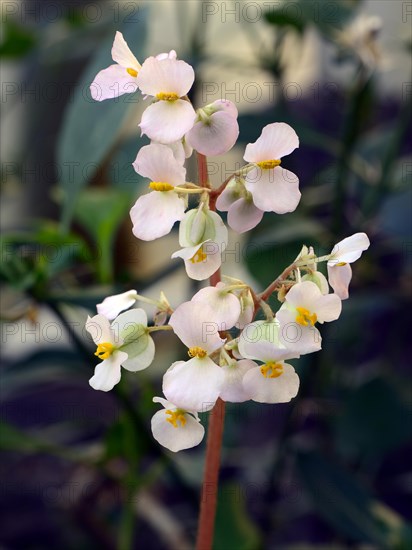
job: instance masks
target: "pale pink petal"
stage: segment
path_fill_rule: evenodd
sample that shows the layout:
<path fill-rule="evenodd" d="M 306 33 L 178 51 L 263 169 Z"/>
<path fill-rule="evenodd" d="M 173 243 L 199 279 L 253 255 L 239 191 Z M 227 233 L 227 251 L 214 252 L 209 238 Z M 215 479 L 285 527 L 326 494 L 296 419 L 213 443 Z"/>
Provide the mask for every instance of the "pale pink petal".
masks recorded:
<path fill-rule="evenodd" d="M 154 143 L 142 147 L 139 151 L 133 165 L 135 171 L 142 176 L 149 178 L 154 182 L 164 182 L 175 186 L 184 185 L 186 176 L 186 170 L 181 162 L 176 159 L 171 148 L 163 144 Z"/>
<path fill-rule="evenodd" d="M 292 366 L 283 362 L 284 373 L 275 378 L 264 377 L 261 372 L 259 367 L 249 370 L 245 375 L 243 379 L 243 384 L 246 392 L 250 395 L 252 400 L 261 403 L 287 403 L 297 395 L 299 387 L 299 378 Z"/>
<path fill-rule="evenodd" d="M 151 421 L 151 427 L 154 438 L 163 446 L 173 452 L 177 452 L 182 450 L 191 448 L 199 444 L 203 439 L 205 430 L 198 420 L 188 413 L 184 414 L 185 423 L 182 425 L 179 420 L 176 427 L 167 421 L 170 417 L 164 409 L 155 413 Z"/>
<path fill-rule="evenodd" d="M 214 320 L 219 326 L 219 330 L 223 331 L 231 329 L 237 322 L 241 312 L 241 308 L 239 298 L 230 292 L 224 292 L 223 288 L 210 287 L 210 286 L 200 290 L 193 296 L 191 301 L 200 303 L 210 308 L 214 316 Z"/>
<path fill-rule="evenodd" d="M 215 101 L 211 104 L 206 107 L 211 107 L 213 110 L 218 111 L 223 111 L 227 113 L 233 117 L 233 118 L 237 118 L 238 116 L 238 111 L 234 103 L 229 100 L 221 99 Z"/>
<path fill-rule="evenodd" d="M 344 239 L 335 245 L 331 253 L 333 257 L 329 260 L 328 265 L 334 265 L 337 263 L 351 263 L 359 259 L 363 251 L 369 248 L 370 244 L 369 239 L 365 233 L 357 233 Z"/>
<path fill-rule="evenodd" d="M 193 84 L 195 76 L 193 68 L 184 61 L 169 58 L 160 60 L 150 56 L 143 64 L 138 75 L 138 85 L 144 95 L 155 96 L 160 93 L 174 93 L 181 97 L 185 96 L 189 91 Z"/>
<path fill-rule="evenodd" d="M 301 195 L 299 188 L 299 181 L 296 175 L 291 172 L 280 167 L 273 169 L 262 169 L 257 167 L 248 172 L 245 178 L 245 187 L 252 195 L 254 204 L 261 210 L 265 212 L 272 211 L 276 213 L 281 214 L 294 211 L 299 203 Z"/>
<path fill-rule="evenodd" d="M 221 249 L 217 243 L 209 241 L 202 244 L 202 249 L 206 256 L 206 260 L 199 262 L 193 262 L 189 260 L 185 260 L 185 267 L 187 275 L 192 279 L 200 281 L 208 279 L 212 275 L 219 269 L 222 263 Z"/>
<path fill-rule="evenodd" d="M 186 135 L 187 143 L 197 151 L 207 156 L 215 156 L 222 155 L 229 151 L 235 144 L 239 134 L 239 128 L 237 120 L 232 115 L 225 111 L 218 111 L 209 117 L 208 124 L 201 120 L 195 123 L 191 130 Z"/>
<path fill-rule="evenodd" d="M 248 162 L 258 162 L 270 160 L 280 159 L 294 151 L 299 145 L 299 139 L 295 132 L 288 124 L 282 123 L 273 123 L 264 127 L 260 136 L 256 142 L 247 145 L 245 152 L 244 159 Z"/>
<path fill-rule="evenodd" d="M 234 202 L 229 209 L 228 216 L 228 224 L 235 232 L 242 233 L 251 230 L 259 224 L 263 217 L 264 212 L 255 206 L 253 202 L 241 198 Z"/>
<path fill-rule="evenodd" d="M 124 94 L 136 92 L 138 88 L 136 78 L 128 74 L 125 68 L 116 64 L 102 70 L 98 73 L 90 86 L 90 90 L 92 98 L 97 101 L 101 101 L 118 97 Z"/>
<path fill-rule="evenodd" d="M 318 301 L 314 310 L 316 313 L 318 322 L 322 323 L 325 322 L 330 322 L 338 319 L 341 313 L 342 307 L 342 303 L 340 299 L 337 294 L 329 294 L 327 295 L 323 295 Z"/>
<path fill-rule="evenodd" d="M 218 197 L 216 202 L 216 206 L 218 210 L 223 211 L 228 211 L 233 203 L 240 199 L 240 195 L 237 189 L 237 184 L 234 178 L 228 184 L 223 191 Z"/>
<path fill-rule="evenodd" d="M 296 311 L 290 311 L 282 306 L 276 315 L 276 317 L 280 323 L 280 341 L 291 353 L 295 353 L 303 355 L 305 354 L 319 351 L 321 348 L 322 339 L 320 334 L 316 327 L 310 326 L 303 326 L 296 322 Z"/>
<path fill-rule="evenodd" d="M 142 240 L 150 241 L 168 234 L 176 221 L 180 221 L 184 217 L 185 204 L 184 200 L 178 196 L 175 192 L 171 191 L 165 192 L 153 191 L 138 198 L 135 204 L 130 211 L 130 215 L 133 225 L 133 234 L 138 238 Z"/>
<path fill-rule="evenodd" d="M 318 286 L 314 283 L 310 281 L 304 281 L 296 284 L 290 289 L 286 295 L 286 302 L 291 305 L 295 307 L 300 307 L 307 308 L 312 314 L 315 310 L 318 302 L 322 296 L 322 294 Z"/>
<path fill-rule="evenodd" d="M 98 364 L 95 368 L 94 374 L 89 381 L 90 386 L 94 389 L 104 391 L 106 392 L 111 390 L 117 384 L 118 384 L 121 378 L 121 363 L 127 359 L 127 354 L 121 351 L 115 351 L 109 358 Z"/>
<path fill-rule="evenodd" d="M 175 50 L 171 50 L 169 53 L 162 53 L 155 56 L 157 60 L 170 59 L 175 59 L 177 58 L 177 54 Z"/>
<path fill-rule="evenodd" d="M 96 308 L 98 313 L 106 317 L 107 319 L 112 320 L 116 318 L 119 313 L 131 307 L 135 304 L 137 295 L 136 290 L 132 290 L 119 294 L 111 296 L 104 299 L 102 303 L 97 304 Z"/>
<path fill-rule="evenodd" d="M 350 264 L 346 263 L 345 265 L 327 265 L 328 273 L 329 283 L 337 295 L 343 300 L 347 299 L 349 296 L 349 285 L 352 278 L 352 270 Z"/>
<path fill-rule="evenodd" d="M 221 399 L 228 402 L 243 402 L 248 400 L 251 398 L 248 389 L 243 384 L 244 375 L 251 369 L 257 367 L 257 365 L 254 361 L 248 360 L 241 360 L 229 365 L 223 366 L 222 369 L 225 376 L 223 386 L 220 393 Z"/>
<path fill-rule="evenodd" d="M 181 99 L 174 101 L 159 101 L 152 104 L 144 111 L 141 121 L 140 126 L 142 134 L 146 134 L 151 140 L 166 144 L 180 140 L 192 127 L 196 118 L 196 113 L 189 102 Z"/>
<path fill-rule="evenodd" d="M 132 68 L 138 72 L 140 69 L 140 64 L 128 46 L 121 32 L 117 31 L 116 33 L 111 52 L 113 60 L 121 66 L 125 68 Z"/>

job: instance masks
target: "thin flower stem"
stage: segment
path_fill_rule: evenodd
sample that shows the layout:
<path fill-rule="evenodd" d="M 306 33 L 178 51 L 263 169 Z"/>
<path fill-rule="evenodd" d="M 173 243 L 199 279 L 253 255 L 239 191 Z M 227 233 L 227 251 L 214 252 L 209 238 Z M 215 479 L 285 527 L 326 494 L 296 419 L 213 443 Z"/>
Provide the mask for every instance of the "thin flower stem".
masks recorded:
<path fill-rule="evenodd" d="M 154 326 L 148 327 L 148 331 L 149 333 L 159 331 L 166 331 L 173 330 L 172 326 L 168 325 L 160 325 L 158 326 Z"/>
<path fill-rule="evenodd" d="M 270 297 L 272 293 L 280 287 L 283 282 L 290 274 L 292 272 L 297 268 L 295 261 L 289 266 L 259 295 L 258 298 L 265 301 Z"/>
<path fill-rule="evenodd" d="M 199 182 L 200 186 L 205 188 L 210 189 L 210 184 L 209 177 L 208 173 L 207 160 L 206 156 L 200 153 L 197 153 L 198 169 Z"/>
<path fill-rule="evenodd" d="M 200 194 L 206 192 L 211 192 L 211 190 L 207 188 L 190 188 L 174 187 L 174 191 L 179 193 L 190 194 Z"/>

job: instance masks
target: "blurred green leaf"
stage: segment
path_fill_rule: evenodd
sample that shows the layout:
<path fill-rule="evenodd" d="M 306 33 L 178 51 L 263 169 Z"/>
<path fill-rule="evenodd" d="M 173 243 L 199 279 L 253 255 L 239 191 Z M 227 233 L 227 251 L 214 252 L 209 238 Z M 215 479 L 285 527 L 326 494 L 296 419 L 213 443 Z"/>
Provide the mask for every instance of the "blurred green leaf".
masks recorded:
<path fill-rule="evenodd" d="M 298 16 L 296 12 L 289 11 L 278 9 L 279 10 L 267 12 L 265 15 L 265 18 L 267 22 L 273 25 L 281 27 L 291 27 L 295 29 L 299 34 L 303 34 L 305 27 L 305 22 L 303 18 Z"/>
<path fill-rule="evenodd" d="M 222 483 L 219 489 L 213 550 L 255 550 L 261 547 L 261 536 L 256 526 L 248 515 L 245 505 L 245 498 L 243 488 L 235 483 Z"/>
<path fill-rule="evenodd" d="M 391 515 L 381 513 L 382 505 L 376 502 L 368 492 L 360 486 L 354 478 L 329 459 L 327 460 L 314 452 L 298 453 L 297 464 L 301 477 L 321 516 L 343 535 L 354 541 L 368 542 L 376 545 L 380 548 L 403 549 L 412 541 L 410 526 L 404 523 L 401 517 L 391 511 Z M 394 522 L 390 517 L 396 515 L 398 521 Z"/>
<path fill-rule="evenodd" d="M 17 24 L 15 21 L 11 21 L 5 16 L 2 21 L 2 32 L 3 38 L 0 47 L 0 57 L 7 58 L 17 58 L 22 57 L 31 51 L 36 43 L 36 37 L 32 30 L 26 26 Z"/>
<path fill-rule="evenodd" d="M 57 156 L 59 165 L 72 167 L 73 169 L 63 171 L 63 178 L 60 183 L 64 192 L 64 202 L 62 216 L 63 227 L 66 231 L 72 218 L 79 192 L 90 180 L 115 146 L 124 123 L 129 119 L 139 100 L 138 94 L 126 94 L 117 99 L 98 102 L 91 99 L 89 88 L 97 73 L 113 63 L 110 54 L 114 36 L 110 36 L 99 45 L 95 55 L 85 70 L 75 92 L 73 100 L 66 111 L 62 129 L 58 144 Z M 138 22 L 124 24 L 119 28 L 124 34 L 130 48 L 139 60 L 144 59 L 144 47 L 146 39 L 146 10 L 140 9 Z"/>

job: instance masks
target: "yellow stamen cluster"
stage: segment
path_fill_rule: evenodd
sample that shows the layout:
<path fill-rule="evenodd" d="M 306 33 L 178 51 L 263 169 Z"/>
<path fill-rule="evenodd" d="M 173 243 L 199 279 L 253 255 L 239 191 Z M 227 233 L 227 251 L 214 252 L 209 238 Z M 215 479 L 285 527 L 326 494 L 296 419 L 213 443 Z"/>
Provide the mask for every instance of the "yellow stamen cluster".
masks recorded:
<path fill-rule="evenodd" d="M 179 98 L 179 96 L 175 93 L 159 92 L 156 96 L 157 99 L 160 100 L 172 102 L 178 100 Z"/>
<path fill-rule="evenodd" d="M 166 410 L 165 413 L 171 417 L 166 419 L 172 426 L 176 428 L 179 427 L 178 423 L 179 421 L 182 428 L 186 423 L 186 419 L 184 413 L 184 411 L 177 409 L 176 411 Z"/>
<path fill-rule="evenodd" d="M 126 69 L 128 74 L 133 77 L 137 77 L 138 73 L 135 69 L 131 68 L 128 68 Z"/>
<path fill-rule="evenodd" d="M 263 161 L 256 163 L 262 170 L 272 169 L 280 165 L 281 164 L 281 160 L 277 159 L 272 159 L 274 160 L 269 160 Z"/>
<path fill-rule="evenodd" d="M 261 366 L 260 371 L 262 375 L 266 378 L 268 377 L 271 378 L 276 378 L 282 375 L 284 371 L 283 366 L 282 364 L 273 362 L 267 362 L 267 363 Z"/>
<path fill-rule="evenodd" d="M 112 354 L 115 348 L 113 344 L 109 343 L 100 343 L 102 344 L 98 344 L 97 349 L 94 355 L 96 355 L 100 359 L 104 360 L 110 357 Z"/>
<path fill-rule="evenodd" d="M 314 326 L 317 321 L 317 316 L 315 313 L 311 314 L 309 310 L 305 308 L 301 307 L 297 307 L 296 309 L 298 313 L 296 320 L 297 323 L 303 326 L 307 326 L 309 325 Z"/>
<path fill-rule="evenodd" d="M 166 182 L 151 182 L 148 187 L 155 191 L 170 191 L 174 189 L 173 185 L 170 184 Z"/>
<path fill-rule="evenodd" d="M 192 263 L 200 263 L 206 260 L 207 256 L 207 254 L 203 252 L 202 248 L 199 248 L 192 258 L 191 257 L 189 261 Z"/>
<path fill-rule="evenodd" d="M 188 349 L 188 354 L 190 358 L 196 357 L 203 358 L 207 356 L 207 351 L 200 347 L 192 347 Z"/>

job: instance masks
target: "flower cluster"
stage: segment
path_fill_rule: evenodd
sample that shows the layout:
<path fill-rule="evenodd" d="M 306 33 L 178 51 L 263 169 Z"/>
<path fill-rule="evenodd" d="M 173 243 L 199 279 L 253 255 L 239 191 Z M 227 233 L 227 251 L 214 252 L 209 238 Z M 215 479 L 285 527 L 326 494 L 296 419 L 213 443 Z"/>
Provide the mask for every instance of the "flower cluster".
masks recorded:
<path fill-rule="evenodd" d="M 140 65 L 129 49 L 121 34 L 117 33 L 111 53 L 116 64 L 100 72 L 91 86 L 96 99 L 108 99 L 113 89 L 119 94 L 139 90 L 153 100 L 143 113 L 140 129 L 152 142 L 140 149 L 132 167 L 148 181 L 149 192 L 139 197 L 130 212 L 135 237 L 148 241 L 165 236 L 178 221 L 180 250 L 173 253 L 172 258 L 182 258 L 188 277 L 200 281 L 213 277 L 213 282 L 200 290 L 189 300 L 173 309 L 163 291 L 157 301 L 149 299 L 132 290 L 107 298 L 97 306 L 98 314 L 87 320 L 86 326 L 97 347 L 95 355 L 101 360 L 89 384 L 95 389 L 109 391 L 120 381 L 121 367 L 134 372 L 147 368 L 154 360 L 155 348 L 151 333 L 164 330 L 171 330 L 187 349 L 187 357 L 172 364 L 163 375 L 162 396 L 152 400 L 164 407 L 152 417 L 153 437 L 172 452 L 190 448 L 200 443 L 205 433 L 197 413 L 211 410 L 219 398 L 231 402 L 287 403 L 298 394 L 299 378 L 289 361 L 321 349 L 322 338 L 317 326 L 338 319 L 352 277 L 351 265 L 370 246 L 366 233 L 357 233 L 339 242 L 327 255 L 318 257 L 312 247 L 304 246 L 295 261 L 264 291 L 258 294 L 244 281 L 225 276 L 217 277 L 228 238 L 228 230 L 215 209 L 226 212 L 229 226 L 238 233 L 250 230 L 260 222 L 265 212 L 284 214 L 295 210 L 300 200 L 299 181 L 296 175 L 280 166 L 283 158 L 300 146 L 296 132 L 284 122 L 266 125 L 256 143 L 247 144 L 244 154 L 245 165 L 233 174 L 217 189 L 212 189 L 205 174 L 206 155 L 220 155 L 232 148 L 238 138 L 237 109 L 230 101 L 220 100 L 195 110 L 187 96 L 194 81 L 194 70 L 185 62 L 177 59 L 176 52 L 150 57 Z M 200 156 L 199 184 L 186 181 L 185 161 L 195 151 Z M 148 326 L 146 313 L 138 306 L 142 301 L 155 307 L 153 326 Z M 266 302 L 275 291 L 281 305 L 276 313 Z M 327 262 L 328 279 L 317 268 L 319 262 Z M 190 195 L 198 198 L 196 206 L 189 208 Z M 265 319 L 254 320 L 260 310 Z"/>

